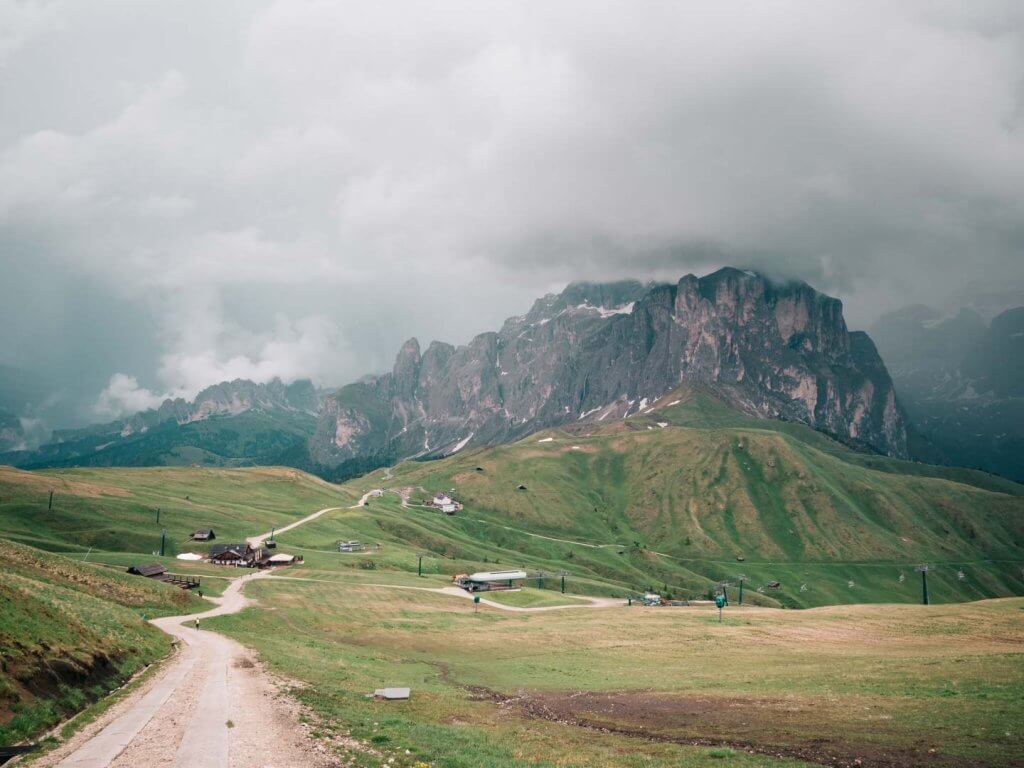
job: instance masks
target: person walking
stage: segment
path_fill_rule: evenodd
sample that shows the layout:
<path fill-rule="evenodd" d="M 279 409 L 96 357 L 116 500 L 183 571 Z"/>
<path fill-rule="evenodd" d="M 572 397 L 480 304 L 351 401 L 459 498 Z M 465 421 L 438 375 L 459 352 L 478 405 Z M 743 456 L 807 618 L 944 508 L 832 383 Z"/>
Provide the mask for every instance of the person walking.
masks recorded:
<path fill-rule="evenodd" d="M 198 617 L 196 620 L 195 618 L 194 625 L 196 630 L 199 630 L 200 626 L 199 627 L 199 622 Z"/>

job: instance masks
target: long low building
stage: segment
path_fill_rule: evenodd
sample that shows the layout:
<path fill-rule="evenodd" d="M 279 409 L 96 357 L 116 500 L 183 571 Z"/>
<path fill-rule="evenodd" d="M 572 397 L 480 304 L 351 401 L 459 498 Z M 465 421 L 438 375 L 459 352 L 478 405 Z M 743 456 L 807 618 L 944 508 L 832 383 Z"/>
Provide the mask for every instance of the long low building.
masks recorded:
<path fill-rule="evenodd" d="M 479 572 L 467 575 L 463 574 L 455 577 L 455 583 L 462 588 L 471 592 L 505 590 L 521 587 L 517 582 L 521 582 L 528 577 L 524 570 L 508 570 L 506 571 L 497 571 Z"/>

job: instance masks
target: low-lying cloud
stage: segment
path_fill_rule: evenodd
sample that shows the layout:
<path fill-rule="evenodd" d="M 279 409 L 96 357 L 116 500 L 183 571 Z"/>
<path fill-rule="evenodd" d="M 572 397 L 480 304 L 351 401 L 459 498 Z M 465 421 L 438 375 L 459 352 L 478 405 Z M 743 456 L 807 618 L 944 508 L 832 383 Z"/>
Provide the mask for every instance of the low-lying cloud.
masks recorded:
<path fill-rule="evenodd" d="M 572 2 L 549 4 L 465 1 L 389 4 L 280 0 L 251 4 L 147 3 L 145 12 L 120 0 L 0 0 L 0 264 L 8 278 L 0 285 L 1 361 L 43 371 L 79 405 L 80 418 L 114 415 L 229 378 L 310 378 L 333 385 L 388 366 L 398 342 L 411 335 L 460 342 L 526 308 L 534 297 L 575 279 L 671 279 L 728 262 L 801 278 L 844 298 L 854 324 L 866 325 L 879 311 L 913 301 L 936 301 L 969 280 L 1008 285 L 1024 280 L 1024 9 L 1015 2 L 683 3 Z"/>

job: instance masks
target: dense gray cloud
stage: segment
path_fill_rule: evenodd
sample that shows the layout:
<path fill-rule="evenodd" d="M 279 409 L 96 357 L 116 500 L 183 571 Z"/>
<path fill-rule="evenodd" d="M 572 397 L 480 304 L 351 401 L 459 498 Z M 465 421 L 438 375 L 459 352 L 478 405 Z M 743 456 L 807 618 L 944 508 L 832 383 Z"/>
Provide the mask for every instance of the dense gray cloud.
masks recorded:
<path fill-rule="evenodd" d="M 0 0 L 0 320 L 4 328 L 0 361 L 45 372 L 66 395 L 65 418 L 109 416 L 226 378 L 310 377 L 327 385 L 387 367 L 399 342 L 410 335 L 460 342 L 527 308 L 533 298 L 575 279 L 669 279 L 729 262 L 796 277 L 844 298 L 853 324 L 867 324 L 878 311 L 912 301 L 937 301 L 969 280 L 1006 286 L 1024 281 L 1024 10 L 1017 2 L 782 2 L 740 3 L 515 2 L 347 3 L 312 1 L 142 3 L 125 0 Z"/>

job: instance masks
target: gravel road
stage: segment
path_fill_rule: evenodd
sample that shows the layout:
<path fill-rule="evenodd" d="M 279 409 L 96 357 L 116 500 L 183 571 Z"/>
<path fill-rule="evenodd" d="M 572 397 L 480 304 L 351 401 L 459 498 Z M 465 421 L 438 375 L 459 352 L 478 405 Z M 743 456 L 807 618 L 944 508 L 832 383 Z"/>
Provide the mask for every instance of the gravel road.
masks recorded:
<path fill-rule="evenodd" d="M 153 768 L 325 768 L 339 764 L 321 746 L 310 741 L 299 726 L 296 706 L 279 689 L 278 684 L 257 665 L 252 652 L 227 637 L 202 629 L 202 620 L 239 611 L 252 602 L 241 593 L 244 584 L 269 575 L 263 572 L 247 575 L 232 582 L 212 609 L 197 614 L 157 619 L 151 622 L 181 642 L 180 650 L 162 673 L 104 714 L 102 718 L 36 763 L 40 766 L 62 768 L 125 768 L 142 765 Z"/>

